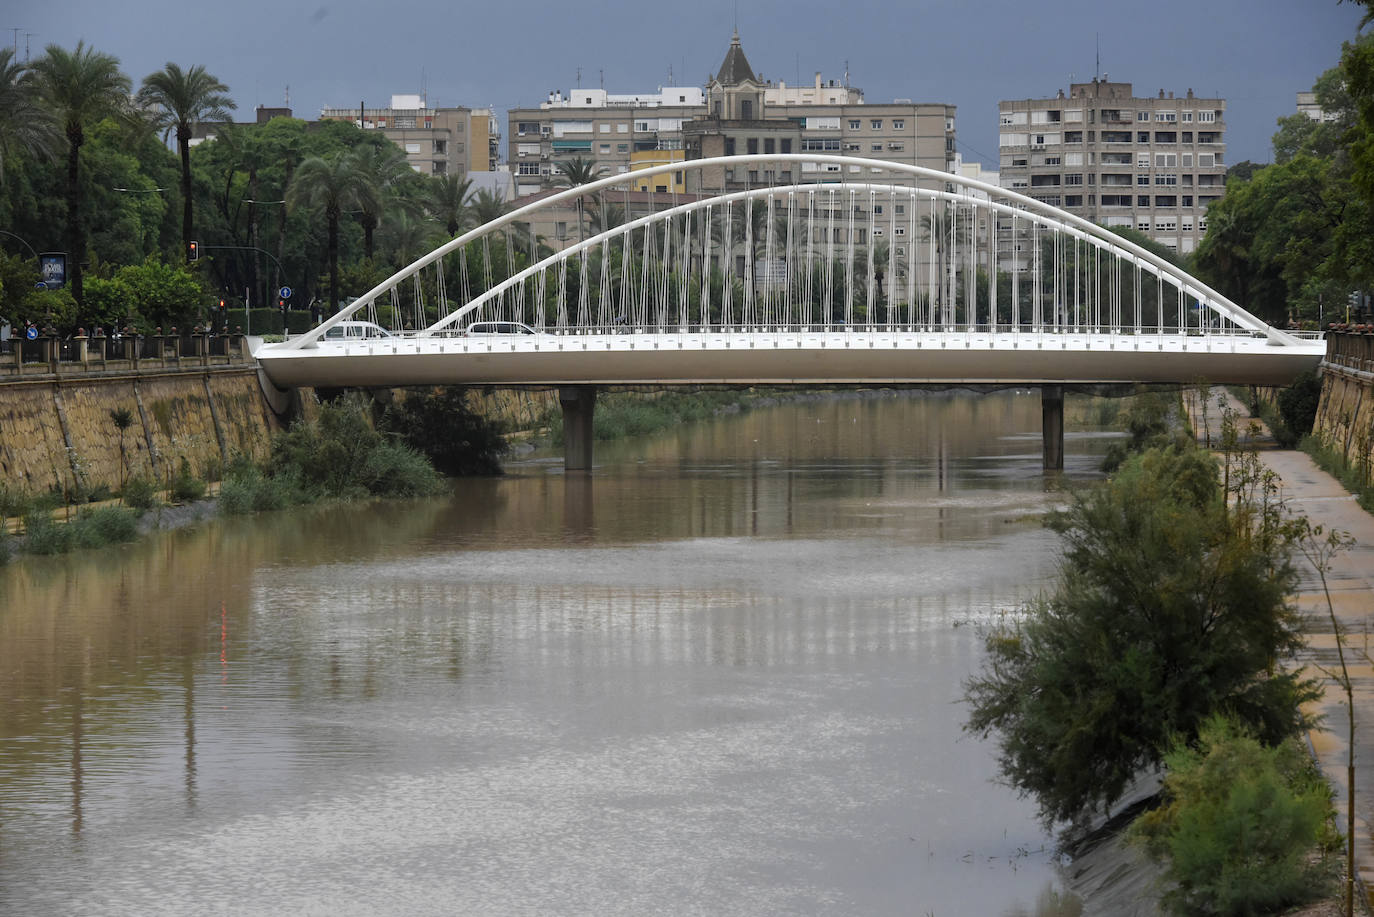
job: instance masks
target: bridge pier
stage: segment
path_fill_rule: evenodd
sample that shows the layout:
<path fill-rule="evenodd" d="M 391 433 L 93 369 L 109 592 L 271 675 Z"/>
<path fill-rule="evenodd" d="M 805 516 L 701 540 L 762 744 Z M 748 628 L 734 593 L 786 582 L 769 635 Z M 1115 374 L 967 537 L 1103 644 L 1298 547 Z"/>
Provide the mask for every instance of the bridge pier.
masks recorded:
<path fill-rule="evenodd" d="M 565 471 L 591 471 L 593 454 L 593 418 L 597 388 L 593 385 L 560 386 L 559 399 L 563 414 L 565 461 Z"/>
<path fill-rule="evenodd" d="M 1042 407 L 1042 450 L 1043 468 L 1048 471 L 1062 470 L 1064 466 L 1064 447 L 1063 430 L 1064 426 L 1063 399 L 1063 387 L 1059 385 L 1045 385 L 1041 387 Z"/>

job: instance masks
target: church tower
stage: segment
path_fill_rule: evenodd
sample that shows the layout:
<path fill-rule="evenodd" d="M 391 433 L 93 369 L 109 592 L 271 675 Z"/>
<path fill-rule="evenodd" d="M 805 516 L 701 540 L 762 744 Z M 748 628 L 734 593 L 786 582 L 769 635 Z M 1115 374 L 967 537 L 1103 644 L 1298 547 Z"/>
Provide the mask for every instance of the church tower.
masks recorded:
<path fill-rule="evenodd" d="M 764 119 L 764 86 L 754 74 L 741 47 L 737 29 L 733 35 L 730 47 L 717 75 L 707 85 L 708 112 L 711 117 L 728 121 L 758 121 Z"/>

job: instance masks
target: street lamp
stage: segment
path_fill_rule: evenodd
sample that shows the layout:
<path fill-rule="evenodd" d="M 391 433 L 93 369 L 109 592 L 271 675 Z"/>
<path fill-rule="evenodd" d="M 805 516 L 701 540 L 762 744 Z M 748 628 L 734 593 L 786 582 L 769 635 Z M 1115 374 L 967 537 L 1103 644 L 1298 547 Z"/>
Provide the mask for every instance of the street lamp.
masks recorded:
<path fill-rule="evenodd" d="M 38 255 L 31 245 L 26 240 L 14 233 L 0 229 L 0 234 L 14 238 L 24 245 L 31 253 L 35 260 L 37 260 Z"/>

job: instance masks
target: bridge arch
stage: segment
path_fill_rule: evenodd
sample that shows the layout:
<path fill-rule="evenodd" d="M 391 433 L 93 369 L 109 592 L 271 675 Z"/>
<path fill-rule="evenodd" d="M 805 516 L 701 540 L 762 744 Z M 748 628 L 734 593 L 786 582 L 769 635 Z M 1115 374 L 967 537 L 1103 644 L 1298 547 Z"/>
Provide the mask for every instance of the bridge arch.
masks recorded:
<path fill-rule="evenodd" d="M 944 330 L 1091 330 L 1142 333 L 1263 335 L 1271 345 L 1296 345 L 1298 339 L 1265 323 L 1177 266 L 1097 224 L 1019 193 L 951 173 L 865 158 L 815 154 L 762 154 L 677 162 L 608 177 L 549 195 L 454 238 L 387 278 L 320 326 L 277 347 L 310 348 L 331 326 L 387 301 L 399 302 L 408 282 L 420 308 L 428 287 L 436 306 L 417 313 L 413 336 L 446 336 L 481 318 L 509 318 L 546 330 L 579 333 L 622 322 L 645 331 L 717 326 L 823 325 L 849 328 L 898 325 Z M 518 230 L 572 202 L 589 199 L 614 207 L 613 193 L 658 175 L 765 165 L 815 170 L 825 181 L 760 185 L 736 191 L 650 194 L 646 212 L 541 257 L 514 257 Z M 467 253 L 481 249 L 483 282 L 474 284 Z M 508 263 L 492 265 L 492 240 L 500 242 Z M 529 238 L 526 251 L 538 252 L 537 240 Z"/>

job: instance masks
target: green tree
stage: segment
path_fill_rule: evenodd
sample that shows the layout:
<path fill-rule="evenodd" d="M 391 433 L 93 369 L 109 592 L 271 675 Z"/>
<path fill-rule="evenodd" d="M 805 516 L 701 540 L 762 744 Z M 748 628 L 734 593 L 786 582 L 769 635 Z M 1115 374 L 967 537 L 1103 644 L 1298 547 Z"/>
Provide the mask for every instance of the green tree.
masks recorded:
<path fill-rule="evenodd" d="M 197 277 L 183 264 L 168 264 L 151 255 L 143 264 L 125 266 L 115 274 L 114 282 L 127 291 L 127 306 L 134 310 L 135 321 L 145 329 L 157 327 L 169 328 L 174 326 L 185 327 L 199 320 L 206 304 L 206 296 Z M 107 319 L 113 322 L 118 317 Z"/>
<path fill-rule="evenodd" d="M 182 224 L 183 255 L 189 260 L 189 243 L 194 238 L 190 154 L 190 142 L 196 125 L 206 122 L 228 120 L 236 104 L 227 94 L 229 87 L 207 72 L 203 66 L 195 65 L 184 71 L 175 62 L 168 62 L 163 69 L 145 77 L 138 95 L 138 102 L 155 110 L 154 123 L 167 134 L 175 133 L 181 166 Z"/>
<path fill-rule="evenodd" d="M 471 192 L 471 181 L 456 174 L 445 174 L 434 179 L 429 185 L 431 213 L 444 225 L 450 238 L 457 237 L 466 224 L 469 217 L 469 199 Z"/>
<path fill-rule="evenodd" d="M 366 193 L 364 179 L 358 170 L 353 155 L 340 151 L 325 157 L 315 156 L 303 161 L 296 170 L 287 198 L 291 206 L 325 210 L 328 235 L 327 251 L 330 281 L 330 310 L 337 313 L 339 306 L 339 224 L 344 209 L 355 207 Z"/>
<path fill-rule="evenodd" d="M 356 203 L 360 210 L 359 221 L 364 231 L 364 258 L 371 259 L 374 254 L 374 233 L 381 222 L 383 211 L 399 202 L 392 192 L 404 176 L 413 173 L 400 149 L 394 143 L 386 142 L 360 145 L 353 154 L 354 166 L 360 177 Z"/>
<path fill-rule="evenodd" d="M 499 427 L 467 407 L 465 387 L 454 386 L 433 390 L 410 390 L 402 401 L 388 409 L 383 421 L 385 430 L 400 435 L 409 447 L 426 456 L 440 473 L 451 476 L 498 475 L 502 473 L 499 458 L 508 450 Z"/>
<path fill-rule="evenodd" d="M 997 733 L 1003 778 L 1023 793 L 1033 796 L 1046 823 L 1069 822 L 1113 805 L 1142 770 L 1158 766 L 1175 740 L 1191 741 L 1209 716 L 1224 711 L 1248 726 L 1263 741 L 1273 744 L 1308 724 L 1298 707 L 1317 694 L 1313 683 L 1275 666 L 1301 646 L 1300 619 L 1288 599 L 1296 579 L 1279 507 L 1253 474 L 1229 474 L 1230 488 L 1220 485 L 1215 459 L 1199 448 L 1170 446 L 1133 457 L 1110 482 L 1078 498 L 1053 524 L 1066 541 L 1059 582 L 1051 593 L 1030 603 L 1024 614 L 988 635 L 986 665 L 964 685 L 971 713 L 965 729 L 981 736 Z"/>
<path fill-rule="evenodd" d="M 0 48 L 0 178 L 3 178 L 5 160 L 14 153 L 21 152 L 40 157 L 50 157 L 57 148 L 59 137 L 49 111 L 40 102 L 33 71 L 15 60 L 13 48 Z"/>
<path fill-rule="evenodd" d="M 561 161 L 556 164 L 559 172 L 554 184 L 559 187 L 575 188 L 595 181 L 604 172 L 604 168 L 597 165 L 596 161 L 579 156 L 568 160 Z M 579 225 L 579 241 L 585 240 L 584 207 L 584 198 L 578 197 L 576 203 Z"/>
<path fill-rule="evenodd" d="M 68 253 L 72 295 L 79 305 L 82 299 L 83 260 L 86 256 L 86 233 L 82 215 L 82 187 L 80 179 L 81 150 L 88 126 L 106 117 L 127 111 L 131 82 L 120 70 L 117 58 L 87 47 L 80 41 L 74 51 L 68 51 L 55 44 L 48 45 L 44 56 L 35 61 L 32 66 L 37 87 L 44 102 L 61 123 L 67 142 L 66 207 L 66 245 Z"/>
<path fill-rule="evenodd" d="M 1222 717 L 1210 717 L 1202 725 L 1195 743 L 1177 742 L 1165 757 L 1164 805 L 1144 815 L 1132 826 L 1131 835 L 1153 858 L 1166 864 L 1165 877 L 1172 885 L 1162 899 L 1174 914 L 1249 916 L 1276 912 L 1318 897 L 1325 884 L 1321 864 L 1311 856 L 1321 840 L 1330 808 L 1330 789 L 1303 752 L 1290 743 L 1267 747 L 1249 735 L 1244 728 Z"/>

